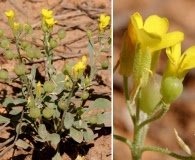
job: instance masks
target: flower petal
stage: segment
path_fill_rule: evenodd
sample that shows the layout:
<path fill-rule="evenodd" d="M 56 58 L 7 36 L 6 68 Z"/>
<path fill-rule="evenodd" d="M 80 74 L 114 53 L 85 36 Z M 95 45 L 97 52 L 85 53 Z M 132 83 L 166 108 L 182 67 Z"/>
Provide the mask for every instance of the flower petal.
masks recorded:
<path fill-rule="evenodd" d="M 176 44 L 180 42 L 184 39 L 184 33 L 182 32 L 177 31 L 175 32 L 167 33 L 167 34 L 163 36 L 161 42 L 156 45 L 153 47 L 151 49 L 152 52 L 163 49 L 163 48 L 167 48 Z"/>
<path fill-rule="evenodd" d="M 180 60 L 181 54 L 181 43 L 179 43 L 171 47 L 166 49 L 166 53 L 169 59 L 172 64 L 176 64 L 178 66 Z"/>
<path fill-rule="evenodd" d="M 142 28 L 143 28 L 143 20 L 141 15 L 137 12 L 132 16 L 131 15 L 131 19 L 133 26 L 137 29 L 135 30 Z"/>
<path fill-rule="evenodd" d="M 180 59 L 181 59 L 181 66 L 180 70 L 182 70 L 182 71 L 190 69 L 195 68 L 195 46 L 193 46 L 191 47 L 185 51 L 183 55 L 182 55 Z M 183 59 L 183 63 L 182 61 Z"/>
<path fill-rule="evenodd" d="M 161 37 L 159 35 L 151 33 L 149 33 L 143 29 L 139 29 L 137 33 L 138 35 L 138 41 L 141 42 L 141 47 L 146 48 L 146 47 L 153 48 L 158 45 L 161 41 Z"/>
<path fill-rule="evenodd" d="M 151 15 L 153 16 L 148 17 L 145 22 L 144 24 L 144 28 L 147 32 L 155 34 L 162 36 L 166 34 L 168 30 L 169 24 L 168 20 L 166 18 L 162 18 L 156 15 Z"/>

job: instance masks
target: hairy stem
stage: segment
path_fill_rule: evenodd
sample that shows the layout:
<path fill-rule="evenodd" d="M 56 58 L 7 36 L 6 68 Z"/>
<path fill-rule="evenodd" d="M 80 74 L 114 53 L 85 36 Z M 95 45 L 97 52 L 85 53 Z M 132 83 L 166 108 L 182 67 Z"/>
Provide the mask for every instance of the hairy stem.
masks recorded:
<path fill-rule="evenodd" d="M 169 151 L 169 150 L 156 147 L 150 146 L 146 146 L 148 147 L 143 147 L 142 150 L 142 152 L 147 151 L 153 151 L 168 155 L 169 156 L 183 160 L 195 160 L 195 157 L 191 156 L 183 156 L 173 152 Z"/>
<path fill-rule="evenodd" d="M 115 135 L 113 135 L 114 139 L 121 141 L 122 142 L 123 142 L 128 145 L 131 150 L 132 146 L 132 142 L 126 138 L 118 135 L 113 134 Z"/>
<path fill-rule="evenodd" d="M 71 98 L 73 95 L 75 87 L 77 83 L 77 81 L 74 81 L 73 84 L 72 88 L 69 94 L 67 101 L 67 105 L 68 107 L 64 110 L 60 124 L 57 130 L 57 132 L 60 132 L 63 127 L 65 117 L 67 110 L 69 107 L 71 102 Z"/>

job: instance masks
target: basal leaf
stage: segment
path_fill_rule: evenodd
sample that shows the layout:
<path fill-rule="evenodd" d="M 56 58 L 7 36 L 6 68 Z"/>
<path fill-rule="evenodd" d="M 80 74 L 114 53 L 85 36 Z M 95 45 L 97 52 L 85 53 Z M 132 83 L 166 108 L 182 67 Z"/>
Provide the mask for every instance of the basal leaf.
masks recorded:
<path fill-rule="evenodd" d="M 80 131 L 72 127 L 70 129 L 70 134 L 69 132 L 70 137 L 72 137 L 76 142 L 81 143 L 83 140 L 83 133 Z"/>

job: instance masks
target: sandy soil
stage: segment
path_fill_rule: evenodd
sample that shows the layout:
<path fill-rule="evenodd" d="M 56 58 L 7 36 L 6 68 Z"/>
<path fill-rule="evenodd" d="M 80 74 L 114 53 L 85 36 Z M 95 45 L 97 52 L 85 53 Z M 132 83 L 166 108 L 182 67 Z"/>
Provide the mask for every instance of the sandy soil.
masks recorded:
<path fill-rule="evenodd" d="M 105 0 L 91 1 L 83 0 L 79 1 L 75 0 L 68 0 L 70 1 L 62 0 L 51 1 L 49 0 L 0 0 L 0 28 L 4 30 L 6 36 L 12 37 L 11 33 L 8 26 L 7 18 L 3 13 L 11 9 L 15 11 L 17 20 L 23 23 L 27 22 L 34 26 L 36 36 L 40 36 L 41 9 L 44 8 L 52 9 L 54 13 L 53 14 L 58 21 L 57 25 L 54 29 L 55 34 L 59 27 L 64 27 L 67 32 L 67 36 L 62 42 L 60 47 L 54 52 L 55 56 L 61 55 L 67 57 L 67 61 L 78 61 L 83 54 L 87 55 L 88 54 L 86 46 L 88 42 L 86 34 L 86 30 L 90 28 L 93 32 L 93 35 L 97 36 L 98 31 L 97 28 L 99 15 L 102 13 L 109 15 L 111 14 L 111 0 Z M 106 127 L 96 133 L 100 136 L 92 142 L 86 146 L 82 147 L 78 149 L 75 143 L 73 142 L 64 146 L 63 160 L 75 159 L 75 155 L 79 153 L 84 156 L 79 159 L 94 160 L 107 160 L 111 159 L 111 127 Z M 33 159 L 35 160 L 48 159 L 52 159 L 47 157 L 48 156 L 43 157 L 43 155 L 49 155 L 53 153 L 53 150 L 49 148 L 44 151 L 38 152 L 31 150 L 23 150 L 19 148 L 15 151 L 13 159 L 16 160 L 27 160 Z M 99 74 L 101 77 L 104 84 L 99 86 L 97 90 L 107 94 L 110 98 L 111 92 L 111 73 L 107 71 L 101 71 Z M 0 98 L 2 98 L 5 90 L 7 96 L 16 95 L 18 91 L 17 86 L 19 85 L 14 83 L 14 87 L 0 83 Z M 10 76 L 14 76 L 13 67 L 15 63 L 14 61 L 10 62 L 4 60 L 0 49 L 0 57 L 1 63 L 4 63 L 3 67 L 9 69 Z M 8 127 L 0 132 L 0 143 L 2 143 L 13 134 L 12 128 Z M 64 60 L 60 59 L 54 62 L 54 64 L 60 71 L 64 64 Z M 4 155 L 0 160 L 7 160 L 12 158 L 13 149 L 12 149 Z M 107 57 L 111 60 L 110 52 L 104 52 L 100 58 L 101 59 Z M 41 48 L 42 47 L 39 41 L 34 40 L 33 43 L 37 46 Z M 43 63 L 38 63 L 37 65 L 40 71 L 42 67 Z M 4 112 L 0 103 L 0 113 Z"/>

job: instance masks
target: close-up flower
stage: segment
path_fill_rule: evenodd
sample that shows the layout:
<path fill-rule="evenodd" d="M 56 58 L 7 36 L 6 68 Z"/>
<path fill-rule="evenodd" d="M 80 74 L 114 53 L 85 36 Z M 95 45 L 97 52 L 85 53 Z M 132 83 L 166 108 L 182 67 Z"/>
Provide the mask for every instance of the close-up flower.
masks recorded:
<path fill-rule="evenodd" d="M 46 23 L 48 26 L 48 27 L 52 28 L 55 23 L 57 23 L 57 21 L 52 17 L 53 18 L 45 19 Z"/>
<path fill-rule="evenodd" d="M 44 19 L 48 19 L 52 18 L 53 11 L 51 10 L 46 9 L 42 9 L 41 13 Z"/>
<path fill-rule="evenodd" d="M 158 59 L 158 55 L 157 58 L 155 57 L 156 51 L 160 51 L 160 50 L 171 46 L 176 44 L 180 42 L 184 39 L 184 34 L 181 32 L 176 31 L 174 32 L 167 33 L 169 25 L 169 23 L 167 19 L 166 18 L 162 18 L 156 15 L 152 15 L 147 18 L 144 23 L 142 16 L 138 13 L 134 13 L 130 18 L 130 21 L 128 27 L 128 33 L 129 34 L 125 33 L 124 41 L 128 41 L 129 45 L 127 44 L 122 47 L 126 46 L 126 48 L 123 48 L 121 53 L 120 56 L 120 68 L 119 72 L 121 75 L 130 76 L 132 71 L 133 65 L 133 63 L 129 63 L 130 59 L 128 61 L 125 57 L 129 57 L 129 56 L 125 54 L 131 54 L 133 57 L 140 48 L 143 56 L 148 49 L 151 54 L 152 60 L 151 64 L 152 63 L 156 64 Z M 135 48 L 139 45 L 139 48 Z M 124 44 L 128 42 L 123 42 Z M 129 51 L 127 53 L 126 50 L 128 50 Z M 125 61 L 122 60 L 126 59 Z M 154 70 L 153 67 L 152 70 Z M 152 68 L 147 68 L 150 69 Z M 128 45 L 128 49 L 127 48 Z"/>
<path fill-rule="evenodd" d="M 19 26 L 19 24 L 20 23 L 14 22 L 14 26 L 13 24 L 14 30 L 18 30 Z"/>
<path fill-rule="evenodd" d="M 106 16 L 105 14 L 101 14 L 99 20 L 99 30 L 101 31 L 105 29 L 109 24 L 110 20 L 110 16 Z"/>
<path fill-rule="evenodd" d="M 169 60 L 167 64 L 166 71 L 164 73 L 164 77 L 171 76 L 176 76 L 180 79 L 183 79 L 188 71 L 193 68 L 195 68 L 195 46 L 193 46 L 189 48 L 182 54 L 181 53 L 181 43 L 179 43 L 175 45 L 166 49 L 166 52 Z"/>
<path fill-rule="evenodd" d="M 13 19 L 15 16 L 15 14 L 13 10 L 8 10 L 10 11 L 5 12 L 5 15 L 8 17 L 9 21 L 13 20 Z"/>

